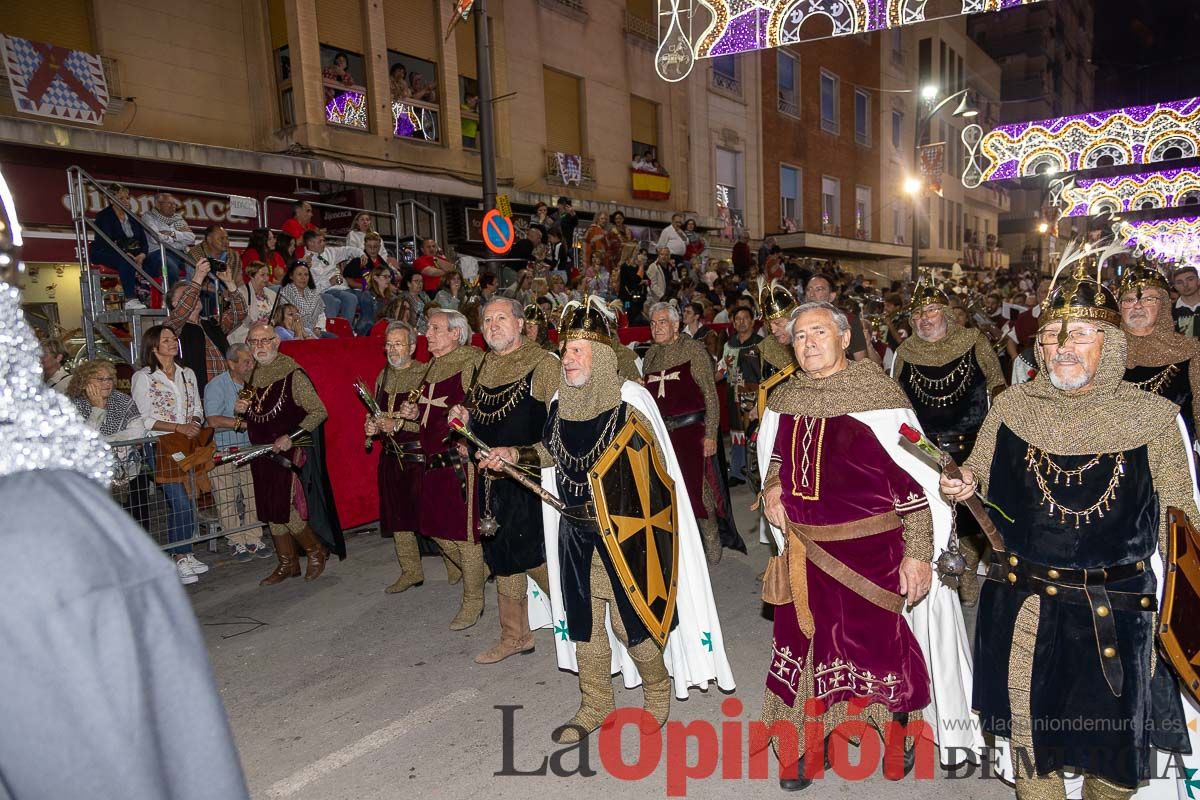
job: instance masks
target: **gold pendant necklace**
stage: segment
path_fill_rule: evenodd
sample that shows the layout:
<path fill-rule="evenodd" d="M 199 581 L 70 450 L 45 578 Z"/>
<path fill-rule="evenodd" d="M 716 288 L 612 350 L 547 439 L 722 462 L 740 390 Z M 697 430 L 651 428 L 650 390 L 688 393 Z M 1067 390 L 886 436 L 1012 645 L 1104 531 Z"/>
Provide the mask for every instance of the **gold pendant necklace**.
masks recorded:
<path fill-rule="evenodd" d="M 1027 468 L 1033 473 L 1042 496 L 1041 506 L 1049 505 L 1049 516 L 1059 515 L 1061 523 L 1066 523 L 1068 518 L 1073 518 L 1075 528 L 1079 528 L 1081 517 L 1085 524 L 1090 524 L 1092 514 L 1104 518 L 1104 512 L 1110 510 L 1110 505 L 1125 470 L 1125 453 L 1098 454 L 1079 467 L 1071 469 L 1065 469 L 1056 464 L 1047 453 L 1029 445 L 1027 449 L 1026 460 Z M 1053 496 L 1048 481 L 1052 475 L 1055 486 L 1061 482 L 1068 487 L 1073 479 L 1078 487 L 1082 485 L 1084 473 L 1100 464 L 1101 460 L 1109 457 L 1113 458 L 1113 470 L 1106 487 L 1098 500 L 1085 509 L 1076 510 L 1065 506 Z"/>

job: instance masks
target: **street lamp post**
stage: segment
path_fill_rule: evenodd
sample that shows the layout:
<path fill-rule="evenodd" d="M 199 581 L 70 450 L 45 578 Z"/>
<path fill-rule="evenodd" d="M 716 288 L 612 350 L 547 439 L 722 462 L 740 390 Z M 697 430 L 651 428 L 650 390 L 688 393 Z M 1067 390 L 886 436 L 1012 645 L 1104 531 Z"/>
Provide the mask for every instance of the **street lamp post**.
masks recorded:
<path fill-rule="evenodd" d="M 920 152 L 922 141 L 929 132 L 930 124 L 940 110 L 955 100 L 959 100 L 959 105 L 953 113 L 955 117 L 969 118 L 976 116 L 978 112 L 969 101 L 969 89 L 963 89 L 948 96 L 934 105 L 937 94 L 937 87 L 927 86 L 921 89 L 917 105 L 913 157 L 913 176 L 917 179 L 917 183 L 907 182 L 906 190 L 911 189 L 912 209 L 911 280 L 915 282 L 918 278 L 919 268 L 919 241 L 920 207 L 923 196 L 924 181 L 920 179 Z M 927 112 L 921 113 L 922 104 L 931 106 Z"/>

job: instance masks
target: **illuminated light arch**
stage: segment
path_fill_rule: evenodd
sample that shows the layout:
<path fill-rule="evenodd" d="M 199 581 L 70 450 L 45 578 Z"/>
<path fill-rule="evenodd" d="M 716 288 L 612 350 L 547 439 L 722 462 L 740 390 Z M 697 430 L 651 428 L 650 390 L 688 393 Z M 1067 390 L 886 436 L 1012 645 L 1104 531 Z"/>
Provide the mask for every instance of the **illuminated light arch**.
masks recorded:
<path fill-rule="evenodd" d="M 1200 262 L 1200 217 L 1192 216 L 1171 219 L 1138 221 L 1123 221 L 1113 226 L 1114 232 L 1130 247 L 1159 259 L 1194 264 Z"/>
<path fill-rule="evenodd" d="M 1064 170 L 1073 171 L 1090 168 L 1084 161 L 1084 153 L 1094 152 L 1099 141 L 1120 143 L 1120 153 L 1127 153 L 1129 164 L 1148 164 L 1162 161 L 1165 150 L 1185 142 L 1200 152 L 1200 97 L 1157 104 L 1096 112 L 1066 117 L 1000 126 L 986 133 L 977 125 L 968 126 L 963 132 L 963 141 L 967 146 L 968 163 L 963 175 L 964 186 L 975 188 L 984 181 L 1016 178 L 1029 174 L 1024 168 L 1034 153 L 1057 152 L 1065 162 Z"/>
<path fill-rule="evenodd" d="M 1112 137 L 1108 137 L 1093 142 L 1080 153 L 1078 162 L 1081 169 L 1088 169 L 1100 166 L 1115 166 L 1129 164 L 1133 157 L 1132 148 L 1121 140 Z M 1099 162 L 1105 158 L 1111 159 L 1105 165 Z"/>
<path fill-rule="evenodd" d="M 926 0 L 657 0 L 659 43 L 656 56 L 656 71 L 664 80 L 677 81 L 687 76 L 697 59 L 771 48 L 798 41 L 799 31 L 804 22 L 814 16 L 823 16 L 833 21 L 833 31 L 824 38 L 859 34 L 927 21 Z M 1045 1 L 1041 0 L 961 0 L 955 4 L 962 11 L 938 17 L 1002 10 Z M 709 13 L 710 21 L 694 39 L 691 33 L 693 19 L 700 7 Z"/>
<path fill-rule="evenodd" d="M 1111 213 L 1138 209 L 1142 201 L 1148 198 L 1157 202 L 1156 208 L 1171 208 L 1185 205 L 1188 196 L 1200 199 L 1200 168 L 1184 168 L 1095 179 L 1066 178 L 1056 182 L 1060 188 L 1057 203 L 1063 210 L 1063 216 L 1089 216 L 1101 213 L 1100 206 L 1102 202 L 1111 201 Z"/>
<path fill-rule="evenodd" d="M 1148 143 L 1146 149 L 1151 161 L 1160 161 L 1173 160 L 1166 157 L 1166 152 L 1172 148 L 1176 148 L 1180 151 L 1180 155 L 1171 158 L 1194 158 L 1200 150 L 1200 137 L 1183 131 L 1176 131 L 1162 134 L 1152 141 Z"/>
<path fill-rule="evenodd" d="M 804 24 L 815 17 L 825 17 L 833 24 L 833 36 L 841 36 L 862 29 L 866 24 L 870 11 L 865 0 L 793 0 L 788 4 L 781 3 L 775 7 L 779 16 L 777 20 L 772 18 L 769 23 L 769 40 L 776 41 L 780 44 L 793 44 L 801 41 L 801 30 Z"/>

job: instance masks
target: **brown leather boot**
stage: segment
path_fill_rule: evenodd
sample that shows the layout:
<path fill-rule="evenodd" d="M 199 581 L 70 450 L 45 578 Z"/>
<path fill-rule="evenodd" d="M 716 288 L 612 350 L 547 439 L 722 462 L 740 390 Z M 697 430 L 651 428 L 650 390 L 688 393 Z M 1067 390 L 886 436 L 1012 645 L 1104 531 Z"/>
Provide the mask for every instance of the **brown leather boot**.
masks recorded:
<path fill-rule="evenodd" d="M 290 533 L 280 535 L 272 535 L 275 551 L 277 556 L 278 564 L 274 571 L 260 582 L 261 586 L 275 585 L 290 577 L 300 575 L 299 564 L 296 554 L 296 541 Z"/>
<path fill-rule="evenodd" d="M 324 571 L 327 551 L 310 526 L 306 525 L 296 538 L 307 555 L 307 560 L 304 577 L 305 581 L 312 581 L 319 577 Z"/>
<path fill-rule="evenodd" d="M 474 658 L 476 664 L 490 664 L 497 663 L 513 655 L 531 653 L 534 649 L 533 637 L 528 628 L 527 607 L 527 598 L 523 597 L 519 600 L 498 594 L 498 607 L 501 630 L 500 642 Z"/>

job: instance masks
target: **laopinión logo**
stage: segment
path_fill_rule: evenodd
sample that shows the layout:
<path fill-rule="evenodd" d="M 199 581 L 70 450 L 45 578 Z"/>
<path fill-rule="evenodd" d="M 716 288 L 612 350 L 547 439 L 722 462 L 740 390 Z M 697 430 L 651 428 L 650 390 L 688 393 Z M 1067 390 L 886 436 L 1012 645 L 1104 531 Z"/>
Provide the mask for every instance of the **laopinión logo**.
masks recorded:
<path fill-rule="evenodd" d="M 725 781 L 796 778 L 800 736 L 795 725 L 785 722 L 742 721 L 743 703 L 732 696 L 721 703 L 721 721 L 695 720 L 688 722 L 670 720 L 660 730 L 649 713 L 638 707 L 621 707 L 609 715 L 597 734 L 557 750 L 532 767 L 521 768 L 515 764 L 516 712 L 524 708 L 520 705 L 496 705 L 502 720 L 502 767 L 494 776 L 521 776 L 592 777 L 599 773 L 591 764 L 591 742 L 596 739 L 601 768 L 611 776 L 624 781 L 643 781 L 655 773 L 665 758 L 666 779 L 665 794 L 669 797 L 686 797 L 690 782 L 716 778 Z M 882 740 L 872 723 L 858 717 L 867 703 L 855 700 L 848 703 L 847 718 L 828 733 L 819 719 L 803 725 L 804 752 L 815 756 L 805 759 L 804 776 L 817 781 L 825 777 L 825 749 L 828 742 L 830 771 L 847 781 L 863 781 L 879 773 L 892 780 L 903 778 L 904 743 L 911 738 L 915 748 L 912 779 L 931 780 L 939 766 L 931 727 L 923 721 L 885 723 Z M 996 779 L 1007 773 L 1001 768 L 1004 750 L 994 747 L 972 748 L 950 747 L 945 752 L 948 764 L 941 769 L 942 779 Z M 1026 748 L 1011 747 L 1006 750 L 1020 774 L 1033 774 L 1034 754 Z M 1153 778 L 1175 778 L 1186 775 L 1181 755 L 1172 757 Z M 637 734 L 637 757 L 628 762 L 622 750 L 622 735 L 627 729 Z M 822 700 L 811 699 L 805 702 L 806 717 L 817 719 L 827 710 Z M 1107 763 L 1123 754 L 1104 751 L 1092 754 L 1089 763 Z M 1063 754 L 1049 747 L 1044 755 L 1054 763 L 1064 763 Z M 1078 774 L 1068 767 L 1055 772 L 1066 779 Z M 850 753 L 851 738 L 858 740 L 855 756 Z M 771 761 L 779 765 L 772 776 Z M 777 756 L 770 755 L 772 739 Z"/>
<path fill-rule="evenodd" d="M 719 772 L 719 780 L 762 780 L 781 777 L 797 778 L 801 736 L 794 724 L 782 722 L 743 721 L 744 703 L 732 696 L 721 703 L 722 720 L 669 721 L 660 730 L 650 714 L 640 707 L 620 707 L 608 716 L 598 733 L 555 751 L 534 767 L 522 769 L 515 764 L 516 713 L 523 705 L 496 705 L 502 716 L 502 767 L 495 776 L 523 776 L 592 777 L 598 773 L 591 765 L 590 741 L 596 739 L 601 768 L 619 780 L 642 781 L 654 774 L 665 760 L 667 797 L 686 797 L 689 781 L 708 780 Z M 831 771 L 846 780 L 863 780 L 878 772 L 882 764 L 884 776 L 894 779 L 903 777 L 904 743 L 909 737 L 916 743 L 915 764 L 912 774 L 919 779 L 932 779 L 937 764 L 931 729 L 926 722 L 886 723 L 882 741 L 871 722 L 856 718 L 866 703 L 851 703 L 847 711 L 851 718 L 837 725 L 828 739 Z M 826 732 L 819 719 L 803 725 L 804 752 L 814 756 L 805 759 L 804 776 L 814 780 L 824 778 Z M 639 734 L 636 757 L 627 762 L 621 748 L 623 734 L 628 728 Z M 819 717 L 827 710 L 822 700 L 810 699 L 805 704 L 806 717 Z M 860 741 L 856 758 L 851 759 L 849 739 Z M 772 740 L 778 757 L 770 754 Z M 771 760 L 779 764 L 772 775 Z"/>

